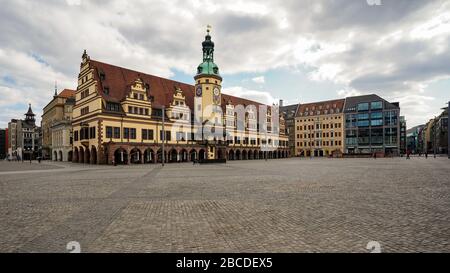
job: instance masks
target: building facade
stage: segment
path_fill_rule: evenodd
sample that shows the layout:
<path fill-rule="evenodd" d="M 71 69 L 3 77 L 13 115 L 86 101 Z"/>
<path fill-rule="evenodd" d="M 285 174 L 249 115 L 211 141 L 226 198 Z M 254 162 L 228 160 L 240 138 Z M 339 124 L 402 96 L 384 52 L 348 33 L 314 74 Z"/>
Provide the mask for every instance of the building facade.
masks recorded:
<path fill-rule="evenodd" d="M 390 103 L 376 95 L 364 95 L 366 96 L 347 97 L 345 105 L 345 153 L 350 154 L 371 154 L 376 153 L 382 155 L 400 155 L 400 108 L 398 103 Z"/>
<path fill-rule="evenodd" d="M 420 125 L 409 129 L 406 132 L 406 150 L 411 153 L 415 154 L 422 153 L 422 151 L 420 148 L 421 144 L 420 143 L 420 133 L 423 129 L 425 125 Z"/>
<path fill-rule="evenodd" d="M 406 154 L 407 150 L 407 127 L 406 120 L 405 116 L 400 116 L 400 154 L 402 155 Z"/>
<path fill-rule="evenodd" d="M 72 111 L 75 101 L 75 90 L 64 89 L 59 94 L 55 86 L 55 92 L 52 100 L 44 107 L 41 124 L 42 132 L 42 153 L 44 158 L 48 158 L 57 161 L 68 161 L 70 152 L 72 151 L 71 143 L 67 140 L 72 133 L 71 127 Z M 53 131 L 53 127 L 59 131 L 54 134 Z M 54 138 L 56 141 L 61 140 L 57 143 L 53 142 Z"/>
<path fill-rule="evenodd" d="M 339 100 L 326 101 L 322 102 L 303 104 L 299 105 L 295 124 L 296 146 L 296 156 L 317 157 L 323 157 L 334 156 L 338 157 L 342 156 L 344 147 L 344 116 L 343 111 L 345 100 L 340 98 Z"/>
<path fill-rule="evenodd" d="M 6 158 L 8 151 L 8 129 L 0 129 L 0 159 L 2 159 Z"/>
<path fill-rule="evenodd" d="M 443 112 L 437 117 L 435 118 L 433 123 L 431 127 L 431 138 L 432 146 L 434 147 L 433 151 L 437 154 L 448 154 L 448 112 L 447 108 L 443 108 Z"/>
<path fill-rule="evenodd" d="M 29 104 L 29 108 L 25 116 L 25 120 L 19 120 L 15 119 L 11 120 L 8 124 L 8 138 L 10 145 L 8 149 L 8 153 L 10 158 L 27 160 L 34 159 L 41 155 L 41 150 L 42 146 L 41 139 L 41 132 L 40 127 L 36 126 L 35 121 L 35 115 L 32 110 Z"/>
<path fill-rule="evenodd" d="M 295 125 L 297 112 L 299 105 L 299 104 L 284 106 L 283 105 L 282 101 L 280 101 L 280 112 L 282 113 L 285 120 L 286 128 L 286 134 L 288 138 L 289 151 L 291 155 L 295 155 L 296 153 L 296 129 Z"/>
<path fill-rule="evenodd" d="M 259 103 L 223 94 L 221 88 L 222 79 L 218 67 L 214 62 L 214 44 L 208 31 L 203 44 L 203 62 L 198 66 L 195 81 L 195 86 L 166 79 L 92 60 L 85 50 L 82 59 L 73 110 L 73 162 L 99 164 L 155 163 L 164 161 L 169 162 L 181 162 L 195 160 L 280 158 L 289 156 L 288 139 L 285 133 L 285 124 L 276 107 L 265 108 Z M 260 126 L 257 118 L 262 116 L 266 126 Z"/>

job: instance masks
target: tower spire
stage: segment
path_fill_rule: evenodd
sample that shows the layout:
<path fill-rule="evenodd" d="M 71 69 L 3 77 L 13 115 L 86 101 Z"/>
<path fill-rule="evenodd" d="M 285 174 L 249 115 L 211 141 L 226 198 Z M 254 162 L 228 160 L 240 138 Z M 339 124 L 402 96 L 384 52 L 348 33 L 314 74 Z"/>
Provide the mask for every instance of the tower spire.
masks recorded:
<path fill-rule="evenodd" d="M 57 94 L 57 81 L 55 81 L 55 87 L 54 92 L 55 90 L 54 95 L 56 98 Z"/>

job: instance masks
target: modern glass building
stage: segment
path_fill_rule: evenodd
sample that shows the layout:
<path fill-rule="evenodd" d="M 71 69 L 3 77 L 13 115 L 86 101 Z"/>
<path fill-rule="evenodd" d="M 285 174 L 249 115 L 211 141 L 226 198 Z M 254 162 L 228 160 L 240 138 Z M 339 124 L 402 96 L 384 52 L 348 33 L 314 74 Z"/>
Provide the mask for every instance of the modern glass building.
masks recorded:
<path fill-rule="evenodd" d="M 400 110 L 399 103 L 391 103 L 374 94 L 365 96 L 347 97 L 344 108 L 345 118 L 345 153 L 352 154 L 369 154 L 378 153 L 386 155 L 399 155 L 400 151 Z"/>

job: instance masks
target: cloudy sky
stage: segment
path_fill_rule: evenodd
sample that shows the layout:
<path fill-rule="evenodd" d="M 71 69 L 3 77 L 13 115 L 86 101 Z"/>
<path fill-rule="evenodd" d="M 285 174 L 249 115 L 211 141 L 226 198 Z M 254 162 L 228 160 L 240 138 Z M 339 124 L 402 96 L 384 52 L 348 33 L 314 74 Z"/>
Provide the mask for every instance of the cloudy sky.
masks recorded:
<path fill-rule="evenodd" d="M 22 118 L 31 102 L 39 122 L 43 107 L 52 99 L 55 79 L 59 89 L 75 88 L 82 53 L 85 48 L 93 59 L 192 84 L 196 66 L 201 62 L 201 46 L 207 23 L 213 26 L 212 34 L 216 47 L 215 57 L 224 78 L 224 93 L 252 98 L 267 103 L 283 98 L 287 104 L 332 99 L 349 95 L 376 93 L 391 101 L 399 101 L 408 121 L 408 127 L 423 123 L 438 113 L 450 98 L 450 1 L 398 0 L 286 0 L 260 1 L 208 1 L 196 0 L 164 1 L 80 0 L 0 0 L 0 127 L 6 127 L 10 118 Z"/>

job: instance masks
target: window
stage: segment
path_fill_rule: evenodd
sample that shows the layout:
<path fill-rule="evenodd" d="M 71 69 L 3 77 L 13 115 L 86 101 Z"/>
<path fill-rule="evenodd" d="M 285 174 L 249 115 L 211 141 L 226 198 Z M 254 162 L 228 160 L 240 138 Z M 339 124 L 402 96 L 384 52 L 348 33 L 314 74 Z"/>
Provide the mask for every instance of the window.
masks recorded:
<path fill-rule="evenodd" d="M 79 135 L 78 131 L 74 131 L 74 140 L 77 141 L 78 141 L 79 137 Z"/>
<path fill-rule="evenodd" d="M 369 114 L 358 114 L 357 117 L 358 120 L 368 120 L 369 118 Z"/>
<path fill-rule="evenodd" d="M 112 138 L 112 134 L 113 130 L 112 127 L 108 126 L 106 128 L 106 138 Z"/>
<path fill-rule="evenodd" d="M 114 127 L 114 136 L 113 134 L 114 138 L 119 139 L 120 137 L 120 128 L 118 127 Z"/>
<path fill-rule="evenodd" d="M 397 112 L 395 111 L 387 111 L 389 112 L 385 112 L 385 124 L 386 126 L 397 125 Z"/>
<path fill-rule="evenodd" d="M 97 128 L 93 127 L 90 127 L 89 130 L 89 139 L 95 139 L 96 135 L 96 131 L 95 129 Z"/>
<path fill-rule="evenodd" d="M 83 127 L 82 129 L 81 127 L 80 134 L 80 140 L 90 139 L 89 138 L 89 128 L 87 127 Z"/>
<path fill-rule="evenodd" d="M 127 128 L 122 129 L 124 130 L 123 135 L 125 139 L 129 139 L 130 135 L 130 130 L 131 129 Z"/>
<path fill-rule="evenodd" d="M 371 143 L 374 144 L 379 144 L 379 145 L 383 144 L 383 129 L 381 128 L 379 129 L 372 129 L 371 132 Z"/>
<path fill-rule="evenodd" d="M 142 139 L 144 140 L 148 140 L 148 130 L 146 129 L 142 129 Z"/>
<path fill-rule="evenodd" d="M 383 124 L 383 120 L 381 119 L 377 119 L 375 120 L 371 120 L 371 126 L 382 126 Z"/>
<path fill-rule="evenodd" d="M 376 101 L 378 102 L 372 102 L 371 105 L 371 109 L 374 110 L 378 110 L 383 108 L 383 105 L 381 101 Z"/>
<path fill-rule="evenodd" d="M 164 139 L 167 143 L 167 141 L 171 141 L 171 131 L 165 131 L 165 139 Z M 164 131 L 160 130 L 160 139 L 163 140 L 163 132 Z"/>
<path fill-rule="evenodd" d="M 120 110 L 119 111 L 120 107 L 119 104 L 115 103 L 108 103 L 110 102 L 106 103 L 106 110 L 110 111 L 119 112 Z"/>
<path fill-rule="evenodd" d="M 185 141 L 186 139 L 186 134 L 183 132 L 177 132 L 176 135 L 176 140 L 179 141 Z"/>
<path fill-rule="evenodd" d="M 162 110 L 160 109 L 152 109 L 152 115 L 156 117 L 162 117 Z"/>
<path fill-rule="evenodd" d="M 134 99 L 138 99 L 138 94 L 137 93 L 133 93 L 133 97 Z"/>
<path fill-rule="evenodd" d="M 365 111 L 369 110 L 369 103 L 359 103 L 357 107 L 357 110 L 360 111 Z"/>
<path fill-rule="evenodd" d="M 104 94 L 109 95 L 109 87 L 104 87 L 104 91 L 103 89 L 104 93 Z"/>
<path fill-rule="evenodd" d="M 81 109 L 81 115 L 85 115 L 89 113 L 89 107 L 88 106 Z"/>
<path fill-rule="evenodd" d="M 375 112 L 371 113 L 371 119 L 382 119 L 383 117 L 382 112 Z"/>
<path fill-rule="evenodd" d="M 85 97 L 89 96 L 89 89 L 85 90 L 81 92 L 81 99 L 85 98 Z"/>
<path fill-rule="evenodd" d="M 369 145 L 370 143 L 370 130 L 368 129 L 360 129 L 358 132 L 358 144 L 361 145 Z"/>
<path fill-rule="evenodd" d="M 360 127 L 368 127 L 369 125 L 369 120 L 360 120 L 357 122 L 357 126 Z"/>
<path fill-rule="evenodd" d="M 136 129 L 135 128 L 131 128 L 130 131 L 130 139 L 136 139 Z"/>

